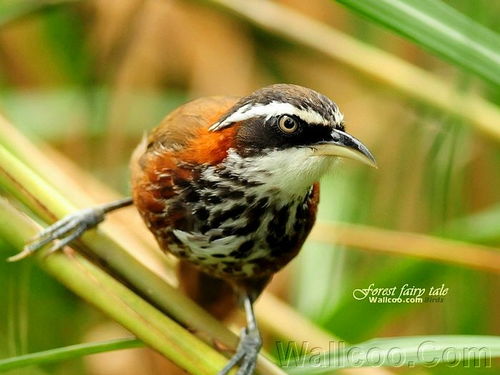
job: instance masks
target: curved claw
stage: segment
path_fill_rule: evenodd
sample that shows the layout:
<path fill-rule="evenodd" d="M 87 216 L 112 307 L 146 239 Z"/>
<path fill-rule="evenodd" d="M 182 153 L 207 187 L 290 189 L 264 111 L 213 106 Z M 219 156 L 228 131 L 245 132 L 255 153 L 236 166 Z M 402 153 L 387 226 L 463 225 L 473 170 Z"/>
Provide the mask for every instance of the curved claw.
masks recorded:
<path fill-rule="evenodd" d="M 32 241 L 25 246 L 22 252 L 7 259 L 11 262 L 20 260 L 30 255 L 44 246 L 53 241 L 60 240 L 50 249 L 49 253 L 59 250 L 74 240 L 78 238 L 87 230 L 93 228 L 104 220 L 105 211 L 100 207 L 96 207 L 82 210 L 67 216 L 41 231 Z"/>
<path fill-rule="evenodd" d="M 240 341 L 236 352 L 226 365 L 217 375 L 226 375 L 236 366 L 240 363 L 240 367 L 235 375 L 252 375 L 254 372 L 259 351 L 262 345 L 262 341 L 259 333 L 257 329 L 252 329 L 244 328 L 240 336 Z"/>
<path fill-rule="evenodd" d="M 7 259 L 11 262 L 20 260 L 30 255 L 42 247 L 53 241 L 60 240 L 49 250 L 49 254 L 62 248 L 85 233 L 89 229 L 96 227 L 99 223 L 103 221 L 106 214 L 114 210 L 134 204 L 132 198 L 128 197 L 92 208 L 83 209 L 67 216 L 46 228 L 42 230 L 39 234 L 24 247 L 23 251 L 18 254 Z"/>

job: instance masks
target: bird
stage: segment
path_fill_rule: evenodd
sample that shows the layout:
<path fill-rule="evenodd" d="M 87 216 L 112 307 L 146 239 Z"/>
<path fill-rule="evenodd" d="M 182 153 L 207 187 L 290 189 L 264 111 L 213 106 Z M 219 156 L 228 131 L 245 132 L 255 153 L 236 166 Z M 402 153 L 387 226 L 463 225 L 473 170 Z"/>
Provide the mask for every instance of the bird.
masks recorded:
<path fill-rule="evenodd" d="M 262 342 L 252 305 L 274 275 L 297 255 L 315 222 L 320 192 L 318 180 L 328 172 L 336 169 L 340 158 L 354 159 L 370 166 L 376 166 L 376 160 L 366 146 L 345 130 L 344 117 L 337 104 L 324 95 L 305 87 L 283 83 L 263 87 L 244 97 L 218 96 L 200 98 L 186 103 L 173 111 L 141 141 L 133 153 L 130 164 L 132 197 L 75 212 L 44 230 L 26 247 L 23 253 L 31 253 L 53 241 L 52 252 L 60 249 L 103 221 L 108 212 L 133 204 L 156 239 L 160 248 L 180 258 L 180 276 L 191 293 L 212 306 L 212 311 L 224 312 L 224 296 L 232 295 L 246 313 L 246 325 L 242 330 L 237 350 L 218 375 L 226 375 L 239 364 L 238 375 L 252 375 Z"/>

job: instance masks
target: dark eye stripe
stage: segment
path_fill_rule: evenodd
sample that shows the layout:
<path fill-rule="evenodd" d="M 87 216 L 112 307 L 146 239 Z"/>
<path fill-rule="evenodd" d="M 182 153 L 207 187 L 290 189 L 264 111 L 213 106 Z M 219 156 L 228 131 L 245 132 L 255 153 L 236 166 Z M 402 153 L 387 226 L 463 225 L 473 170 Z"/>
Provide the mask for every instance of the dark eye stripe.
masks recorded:
<path fill-rule="evenodd" d="M 288 115 L 297 121 L 299 126 L 296 131 L 288 133 L 280 129 L 279 124 L 279 120 L 281 116 L 273 116 L 269 118 L 264 116 L 257 116 L 243 121 L 237 135 L 237 149 L 246 155 L 256 155 L 270 149 L 274 149 L 281 150 L 294 147 L 310 146 L 322 142 L 331 140 L 331 134 L 334 129 L 339 127 L 329 126 L 319 123 L 315 123 L 311 124 L 304 121 L 296 115 Z"/>
<path fill-rule="evenodd" d="M 286 115 L 295 119 L 298 125 L 298 130 L 293 132 L 288 133 L 281 130 L 280 131 L 281 144 L 279 148 L 285 148 L 293 146 L 302 146 L 330 139 L 333 128 L 320 123 L 318 124 L 309 124 L 296 115 Z M 278 123 L 282 116 L 273 119 L 275 126 L 279 127 Z"/>

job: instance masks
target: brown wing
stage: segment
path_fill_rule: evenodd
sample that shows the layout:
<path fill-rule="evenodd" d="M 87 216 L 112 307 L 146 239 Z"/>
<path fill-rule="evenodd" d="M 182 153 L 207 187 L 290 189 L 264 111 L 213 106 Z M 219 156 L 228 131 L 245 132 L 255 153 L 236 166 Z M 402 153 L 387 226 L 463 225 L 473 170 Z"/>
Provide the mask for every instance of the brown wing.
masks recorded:
<path fill-rule="evenodd" d="M 234 105 L 239 98 L 237 97 L 228 97 L 219 96 L 215 97 L 209 97 L 197 99 L 187 103 L 181 106 L 169 114 L 156 128 L 152 130 L 148 137 L 148 145 L 151 147 L 159 146 L 169 148 L 169 147 L 182 146 L 186 145 L 189 139 L 196 135 L 196 129 L 202 127 L 207 128 L 214 123 Z"/>
<path fill-rule="evenodd" d="M 194 168 L 179 165 L 179 161 L 197 164 L 197 157 L 205 162 L 216 161 L 224 158 L 224 152 L 217 153 L 219 149 L 223 149 L 225 139 L 230 140 L 235 138 L 223 133 L 234 130 L 229 129 L 216 132 L 208 132 L 209 126 L 215 122 L 235 104 L 238 98 L 224 97 L 210 97 L 194 100 L 180 107 L 171 113 L 145 138 L 133 153 L 131 161 L 132 193 L 135 204 L 146 224 L 154 234 L 164 251 L 168 250 L 168 243 L 172 238 L 165 238 L 165 228 L 189 228 L 190 213 L 180 204 L 167 206 L 167 201 L 176 194 L 174 185 L 193 179 Z"/>
<path fill-rule="evenodd" d="M 196 131 L 200 128 L 207 128 L 215 122 L 233 106 L 238 101 L 238 97 L 215 96 L 197 99 L 187 103 L 179 107 L 164 118 L 160 124 L 149 133 L 136 148 L 132 156 L 130 165 L 132 172 L 132 182 L 136 181 L 142 177 L 144 162 L 140 160 L 150 152 L 159 152 L 185 145 L 196 135 Z"/>

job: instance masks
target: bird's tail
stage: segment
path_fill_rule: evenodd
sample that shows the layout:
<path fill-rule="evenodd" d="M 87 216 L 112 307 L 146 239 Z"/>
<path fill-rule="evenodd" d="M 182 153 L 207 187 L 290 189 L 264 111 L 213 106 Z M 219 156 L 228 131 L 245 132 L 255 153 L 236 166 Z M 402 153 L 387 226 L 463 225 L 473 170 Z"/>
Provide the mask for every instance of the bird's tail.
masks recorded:
<path fill-rule="evenodd" d="M 238 302 L 232 287 L 228 283 L 223 280 L 212 277 L 202 272 L 191 264 L 186 261 L 180 260 L 178 267 L 179 285 L 182 290 L 192 299 L 218 319 L 222 320 L 230 315 L 238 307 Z"/>

